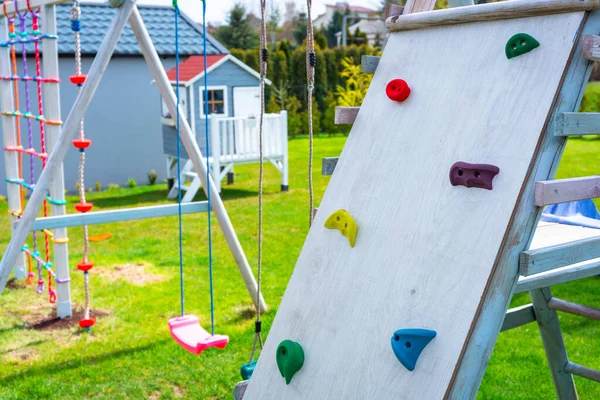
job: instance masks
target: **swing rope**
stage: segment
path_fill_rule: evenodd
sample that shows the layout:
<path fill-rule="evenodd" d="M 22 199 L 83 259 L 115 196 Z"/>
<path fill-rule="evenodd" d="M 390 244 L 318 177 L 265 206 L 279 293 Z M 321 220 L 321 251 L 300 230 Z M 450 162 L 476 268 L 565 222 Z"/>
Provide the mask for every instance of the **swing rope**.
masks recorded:
<path fill-rule="evenodd" d="M 182 220 L 182 204 L 181 181 L 181 150 L 180 127 L 180 117 L 179 108 L 180 104 L 179 83 L 179 64 L 180 60 L 179 43 L 179 28 L 178 23 L 180 11 L 178 5 L 177 0 L 173 0 L 173 6 L 175 10 L 175 49 L 176 67 L 175 71 L 176 75 L 176 107 L 177 153 L 178 200 L 178 230 L 179 252 L 180 293 L 180 300 L 181 316 L 184 316 L 185 312 L 184 285 L 183 256 Z"/>
<path fill-rule="evenodd" d="M 268 60 L 268 51 L 266 41 L 266 27 L 265 18 L 266 0 L 261 0 L 261 15 L 260 38 L 260 99 L 261 107 L 259 123 L 259 182 L 258 205 L 258 249 L 257 272 L 257 295 L 256 304 L 257 310 L 256 315 L 254 340 L 252 350 L 249 361 L 249 366 L 253 361 L 257 346 L 263 347 L 263 342 L 261 332 L 261 304 L 260 300 L 261 288 L 262 250 L 263 232 L 263 166 L 264 162 L 263 157 L 263 131 L 265 108 L 265 82 Z"/>
<path fill-rule="evenodd" d="M 211 218 L 211 214 L 212 210 L 211 203 L 210 166 L 209 161 L 210 153 L 209 130 L 209 122 L 208 118 L 209 112 L 208 96 L 207 65 L 207 41 L 206 37 L 207 33 L 206 26 L 206 1 L 202 0 L 203 8 L 203 43 L 204 79 L 205 130 L 206 162 L 206 190 L 208 206 L 207 220 L 208 240 L 209 266 L 209 281 L 210 301 L 211 323 L 211 336 L 215 334 L 214 329 L 215 325 L 214 321 L 215 317 L 214 304 L 213 275 L 212 233 Z M 219 173 L 219 171 L 215 171 L 215 173 Z"/>
<path fill-rule="evenodd" d="M 308 179 L 309 191 L 309 227 L 312 225 L 313 219 L 314 197 L 313 182 L 313 110 L 313 102 L 314 78 L 316 62 L 316 57 L 314 45 L 314 41 L 312 19 L 311 13 L 312 11 L 312 0 L 307 0 L 307 27 L 306 50 L 307 78 L 307 90 L 308 96 L 307 103 L 308 119 L 309 141 Z"/>
<path fill-rule="evenodd" d="M 173 0 L 173 5 L 175 12 L 175 29 L 176 77 L 176 106 L 177 154 L 178 199 L 179 254 L 180 290 L 181 315 L 184 316 L 185 312 L 183 262 L 183 243 L 182 210 L 181 175 L 181 159 L 180 100 L 179 85 L 180 81 L 179 70 L 180 59 L 179 42 L 179 18 L 180 12 L 177 0 Z M 209 119 L 205 118 L 206 170 L 206 190 L 208 207 L 207 220 L 208 241 L 209 273 L 210 308 L 211 324 L 211 335 L 215 336 L 215 319 L 214 296 L 213 273 L 212 229 L 211 222 L 211 212 L 212 208 L 211 204 L 210 167 L 209 161 L 210 153 L 209 128 Z M 206 28 L 206 2 L 202 0 L 203 8 L 203 43 L 204 71 L 207 71 L 207 51 Z M 208 91 L 208 86 L 207 75 L 205 72 L 204 79 L 204 96 L 205 116 L 209 116 Z"/>

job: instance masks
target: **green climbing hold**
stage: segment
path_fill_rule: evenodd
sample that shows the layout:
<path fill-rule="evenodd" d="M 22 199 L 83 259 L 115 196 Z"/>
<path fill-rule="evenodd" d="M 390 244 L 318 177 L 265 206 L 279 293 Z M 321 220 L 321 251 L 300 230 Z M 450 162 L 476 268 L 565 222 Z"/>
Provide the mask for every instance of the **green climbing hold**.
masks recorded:
<path fill-rule="evenodd" d="M 282 376 L 285 378 L 286 384 L 290 383 L 294 374 L 302 368 L 304 361 L 304 351 L 299 343 L 289 340 L 284 340 L 278 345 L 276 353 L 276 360 L 278 368 Z"/>
<path fill-rule="evenodd" d="M 531 36 L 525 33 L 519 33 L 514 35 L 510 38 L 506 44 L 505 50 L 506 56 L 509 59 L 525 54 L 540 46 L 539 42 Z"/>

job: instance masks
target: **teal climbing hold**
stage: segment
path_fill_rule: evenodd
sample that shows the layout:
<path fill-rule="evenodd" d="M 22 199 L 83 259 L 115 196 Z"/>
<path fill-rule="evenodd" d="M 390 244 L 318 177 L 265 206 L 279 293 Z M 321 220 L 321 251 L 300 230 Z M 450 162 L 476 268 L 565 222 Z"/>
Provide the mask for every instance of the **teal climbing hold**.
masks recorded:
<path fill-rule="evenodd" d="M 241 375 L 243 380 L 247 380 L 250 379 L 255 369 L 257 362 L 256 360 L 252 361 L 253 362 L 243 364 L 241 368 Z"/>
<path fill-rule="evenodd" d="M 540 46 L 539 42 L 531 36 L 525 33 L 519 33 L 514 35 L 510 38 L 506 44 L 505 49 L 506 58 L 510 59 L 522 55 L 531 51 Z"/>
<path fill-rule="evenodd" d="M 431 340 L 436 337 L 436 331 L 425 329 L 402 329 L 395 332 L 391 339 L 391 345 L 394 353 L 402 365 L 410 371 L 414 370 L 419 357 L 424 348 L 428 345 Z"/>
<path fill-rule="evenodd" d="M 276 353 L 276 362 L 280 373 L 285 378 L 286 384 L 290 383 L 294 375 L 302 368 L 304 361 L 304 351 L 299 343 L 289 340 L 284 340 L 278 345 Z"/>

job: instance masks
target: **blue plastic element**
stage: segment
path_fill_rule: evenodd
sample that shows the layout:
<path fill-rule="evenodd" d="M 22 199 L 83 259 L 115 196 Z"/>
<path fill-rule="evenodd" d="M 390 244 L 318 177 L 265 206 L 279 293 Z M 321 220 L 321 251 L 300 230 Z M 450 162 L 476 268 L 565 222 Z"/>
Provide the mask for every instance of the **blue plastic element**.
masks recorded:
<path fill-rule="evenodd" d="M 402 365 L 410 371 L 414 370 L 418 359 L 421 353 L 431 340 L 436 337 L 436 331 L 425 329 L 402 329 L 395 332 L 391 339 L 391 345 L 394 353 Z"/>
<path fill-rule="evenodd" d="M 247 380 L 250 379 L 255 369 L 257 362 L 257 360 L 255 360 L 250 363 L 246 363 L 242 365 L 241 370 L 241 375 L 243 380 Z"/>
<path fill-rule="evenodd" d="M 558 223 L 585 227 L 590 228 L 600 229 L 600 214 L 596 208 L 592 200 L 582 200 L 580 201 L 570 202 L 552 205 L 547 207 L 543 212 L 541 218 L 542 221 Z"/>

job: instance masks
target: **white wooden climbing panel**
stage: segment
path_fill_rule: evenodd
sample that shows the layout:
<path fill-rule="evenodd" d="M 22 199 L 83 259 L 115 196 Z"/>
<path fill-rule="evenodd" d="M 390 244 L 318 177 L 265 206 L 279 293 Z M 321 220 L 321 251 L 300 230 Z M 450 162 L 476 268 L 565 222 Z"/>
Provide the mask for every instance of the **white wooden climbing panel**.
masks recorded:
<path fill-rule="evenodd" d="M 488 290 L 532 162 L 538 155 L 540 142 L 584 18 L 584 11 L 560 14 L 461 24 L 398 32 L 391 35 L 305 243 L 245 396 L 244 400 L 271 399 L 442 399 L 449 393 L 472 328 L 479 317 L 482 299 Z M 413 328 L 436 331 L 436 335 L 422 352 L 413 372 L 402 366 L 392 351 L 391 338 L 396 330 Z M 457 162 L 492 165 L 499 168 L 491 189 L 450 185 L 450 168 Z M 277 347 L 284 339 L 300 343 L 305 354 L 304 364 L 287 385 L 278 369 L 275 357 Z M 354 246 L 338 231 L 324 227 L 327 217 L 339 209 L 346 210 L 358 225 Z M 510 37 L 525 32 L 541 44 L 530 52 L 508 59 L 504 49 Z M 402 78 L 410 88 L 410 96 L 402 102 L 391 101 L 386 94 L 387 83 Z"/>

